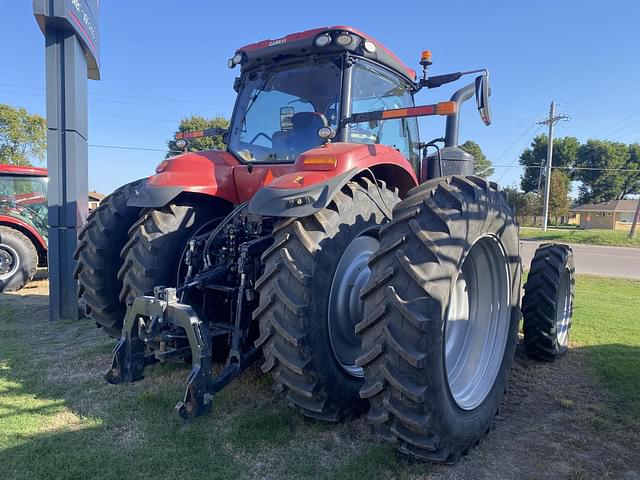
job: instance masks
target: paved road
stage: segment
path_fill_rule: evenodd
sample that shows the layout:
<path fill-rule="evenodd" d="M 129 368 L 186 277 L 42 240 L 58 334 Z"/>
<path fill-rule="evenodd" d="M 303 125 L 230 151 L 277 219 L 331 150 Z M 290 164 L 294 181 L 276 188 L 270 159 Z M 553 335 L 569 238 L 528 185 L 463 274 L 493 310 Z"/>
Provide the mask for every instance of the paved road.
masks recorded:
<path fill-rule="evenodd" d="M 579 273 L 627 278 L 640 279 L 640 248 L 614 247 L 576 244 L 572 244 L 576 267 L 576 272 Z M 543 242 L 528 240 L 521 240 L 521 254 L 524 268 L 528 269 L 530 265 L 531 259 L 538 245 Z"/>

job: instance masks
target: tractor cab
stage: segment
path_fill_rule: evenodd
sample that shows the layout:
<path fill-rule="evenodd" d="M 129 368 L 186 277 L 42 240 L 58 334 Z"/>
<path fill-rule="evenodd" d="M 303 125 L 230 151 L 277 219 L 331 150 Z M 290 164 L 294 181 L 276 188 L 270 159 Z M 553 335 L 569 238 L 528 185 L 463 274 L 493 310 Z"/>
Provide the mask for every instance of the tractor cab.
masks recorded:
<path fill-rule="evenodd" d="M 445 173 L 448 165 L 451 174 L 462 173 L 468 174 L 474 158 L 457 148 L 458 113 L 460 105 L 475 93 L 484 123 L 490 123 L 488 104 L 488 74 L 484 69 L 429 77 L 426 70 L 431 63 L 431 52 L 423 52 L 423 75 L 421 79 L 392 53 L 376 40 L 350 27 L 336 26 L 315 29 L 241 47 L 227 63 L 230 68 L 240 67 L 240 74 L 233 85 L 238 94 L 229 130 L 215 128 L 199 132 L 177 133 L 177 148 L 186 148 L 188 138 L 224 134 L 228 150 L 241 164 L 286 164 L 295 162 L 303 153 L 332 142 L 387 146 L 400 154 L 399 162 L 407 161 L 421 179 Z M 440 141 L 449 148 L 422 166 L 420 158 L 425 147 L 435 145 L 420 143 L 417 116 L 447 115 L 447 134 Z M 469 73 L 482 73 L 474 82 L 459 90 L 449 102 L 415 108 L 414 95 L 424 87 L 433 88 L 456 80 Z M 437 159 L 439 171 L 434 170 Z"/>
<path fill-rule="evenodd" d="M 397 150 L 415 165 L 418 157 L 418 129 L 415 117 L 353 124 L 345 123 L 345 119 L 356 113 L 413 107 L 413 99 L 415 72 L 409 69 L 383 47 L 368 36 L 347 27 L 333 27 L 289 35 L 281 39 L 266 41 L 240 48 L 229 62 L 230 67 L 241 66 L 241 75 L 236 82 L 238 96 L 228 136 L 228 148 L 240 161 L 263 163 L 293 162 L 299 155 L 310 149 L 322 146 L 332 139 L 339 142 L 387 145 Z"/>

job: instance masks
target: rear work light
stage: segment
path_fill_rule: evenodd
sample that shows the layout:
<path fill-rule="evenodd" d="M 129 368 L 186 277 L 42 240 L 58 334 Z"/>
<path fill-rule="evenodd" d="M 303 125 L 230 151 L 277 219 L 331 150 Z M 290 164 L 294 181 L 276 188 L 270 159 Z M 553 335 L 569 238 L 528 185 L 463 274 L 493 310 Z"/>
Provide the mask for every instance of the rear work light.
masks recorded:
<path fill-rule="evenodd" d="M 327 33 L 324 33 L 315 38 L 314 43 L 317 47 L 324 47 L 330 44 L 332 40 L 331 36 Z"/>
<path fill-rule="evenodd" d="M 347 33 L 341 33 L 336 39 L 336 43 L 341 46 L 346 46 L 350 45 L 353 41 L 353 37 Z"/>

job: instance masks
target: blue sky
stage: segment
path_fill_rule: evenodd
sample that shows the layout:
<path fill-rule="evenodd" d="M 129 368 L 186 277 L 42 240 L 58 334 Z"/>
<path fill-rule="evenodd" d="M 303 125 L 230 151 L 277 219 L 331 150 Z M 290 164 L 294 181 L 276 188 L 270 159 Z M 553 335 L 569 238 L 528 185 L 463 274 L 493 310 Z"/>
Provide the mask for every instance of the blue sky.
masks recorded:
<path fill-rule="evenodd" d="M 234 103 L 233 79 L 237 72 L 227 69 L 226 62 L 238 46 L 323 25 L 346 24 L 368 33 L 394 51 L 403 61 L 417 70 L 421 50 L 432 49 L 434 60 L 432 74 L 485 67 L 491 70 L 493 125 L 484 128 L 471 102 L 465 107 L 461 125 L 461 140 L 474 139 L 497 166 L 494 178 L 505 185 L 518 181 L 521 172 L 515 164 L 521 151 L 542 128 L 534 123 L 546 117 L 551 99 L 558 101 L 558 112 L 570 115 L 572 121 L 559 123 L 557 136 L 572 135 L 580 139 L 605 138 L 627 142 L 640 141 L 640 23 L 640 1 L 568 1 L 384 2 L 308 1 L 251 2 L 103 0 L 101 6 L 102 81 L 89 81 L 89 144 L 163 149 L 181 117 L 194 113 L 207 116 L 230 115 Z M 32 112 L 45 113 L 44 41 L 33 17 L 30 0 L 0 0 L 0 102 L 22 107 Z M 151 174 L 164 153 L 153 151 L 123 150 L 93 146 L 89 150 L 89 188 L 108 193 L 122 183 Z M 444 123 L 440 118 L 421 122 L 421 137 L 427 140 L 444 133 Z M 416 102 L 427 104 L 450 97 L 452 87 L 420 92 Z"/>

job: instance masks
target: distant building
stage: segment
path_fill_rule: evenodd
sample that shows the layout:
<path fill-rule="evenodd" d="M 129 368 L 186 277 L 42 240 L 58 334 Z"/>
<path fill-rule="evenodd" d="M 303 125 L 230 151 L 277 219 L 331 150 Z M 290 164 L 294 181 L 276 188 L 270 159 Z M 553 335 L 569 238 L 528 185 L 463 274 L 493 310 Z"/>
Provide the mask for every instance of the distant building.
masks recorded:
<path fill-rule="evenodd" d="M 102 200 L 106 197 L 104 196 L 106 195 L 93 191 L 88 193 L 88 210 L 91 211 L 97 208 Z"/>
<path fill-rule="evenodd" d="M 629 230 L 632 224 L 634 216 L 639 200 L 617 200 L 594 204 L 586 204 L 571 209 L 571 213 L 579 214 L 580 218 L 580 228 L 587 229 L 601 229 L 624 230 Z"/>

